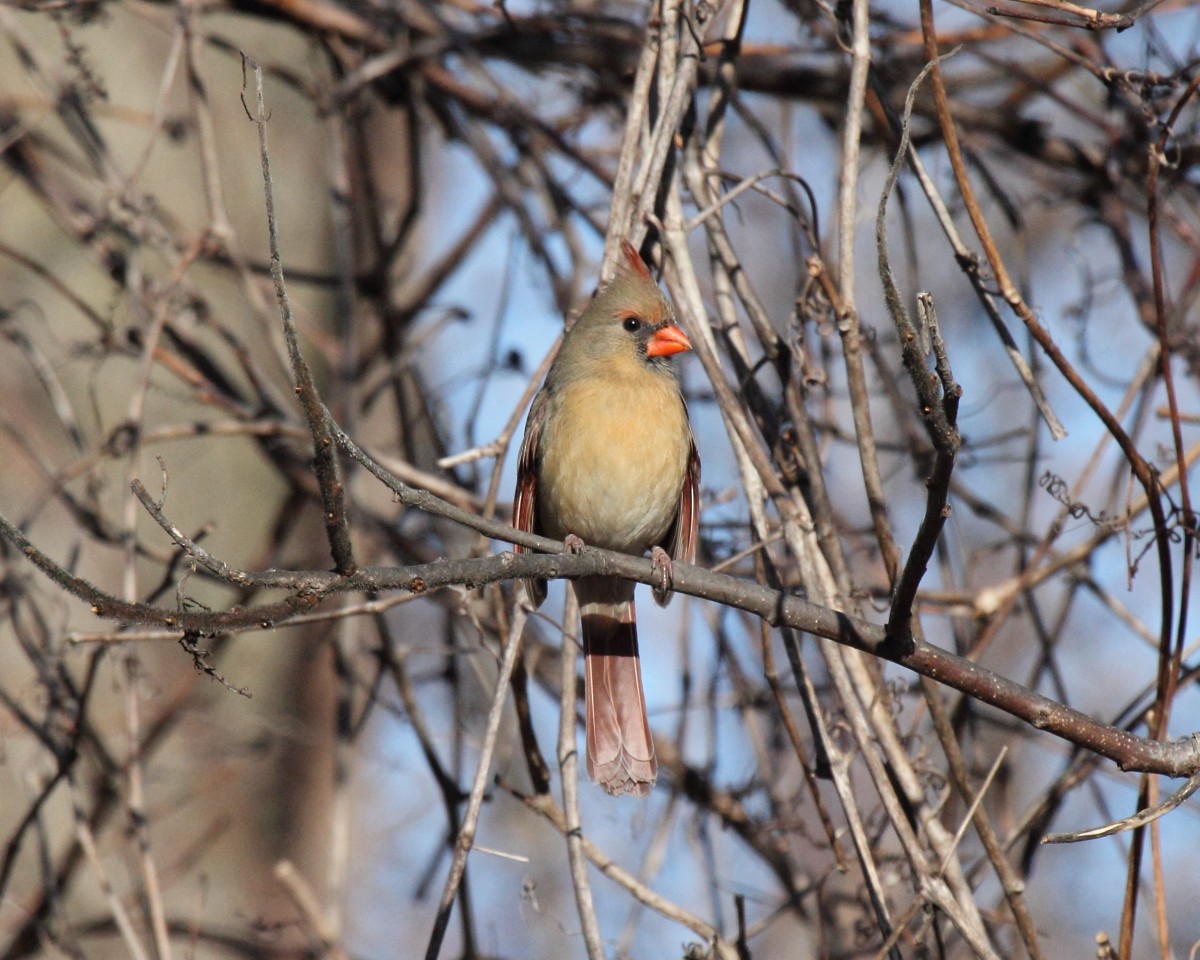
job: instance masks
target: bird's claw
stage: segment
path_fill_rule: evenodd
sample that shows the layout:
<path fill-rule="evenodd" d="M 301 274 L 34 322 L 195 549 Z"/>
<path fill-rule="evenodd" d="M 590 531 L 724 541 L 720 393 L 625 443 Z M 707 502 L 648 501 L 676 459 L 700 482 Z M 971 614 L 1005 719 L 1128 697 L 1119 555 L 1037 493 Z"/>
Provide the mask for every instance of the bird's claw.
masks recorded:
<path fill-rule="evenodd" d="M 671 590 L 673 582 L 673 562 L 671 556 L 661 547 L 656 545 L 651 548 L 651 560 L 660 577 L 660 583 L 655 589 L 658 595 L 667 595 Z"/>
<path fill-rule="evenodd" d="M 582 552 L 586 545 L 582 539 L 573 533 L 568 533 L 563 540 L 565 549 L 564 552 L 570 554 L 578 554 Z"/>

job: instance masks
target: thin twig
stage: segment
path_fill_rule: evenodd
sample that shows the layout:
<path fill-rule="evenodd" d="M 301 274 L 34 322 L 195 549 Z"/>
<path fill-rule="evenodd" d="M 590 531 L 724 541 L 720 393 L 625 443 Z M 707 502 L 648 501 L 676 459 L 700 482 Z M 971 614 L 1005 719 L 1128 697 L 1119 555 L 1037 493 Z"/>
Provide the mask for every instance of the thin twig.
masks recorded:
<path fill-rule="evenodd" d="M 582 832 L 578 801 L 578 776 L 579 758 L 576 733 L 577 717 L 578 606 L 573 589 L 566 592 L 563 624 L 561 662 L 561 687 L 558 750 L 558 762 L 560 770 L 565 824 L 565 837 L 577 911 L 589 960 L 605 960 L 604 946 L 587 875 L 587 863 L 583 853 Z"/>
<path fill-rule="evenodd" d="M 345 493 L 337 463 L 335 446 L 327 413 L 321 403 L 309 366 L 301 351 L 284 278 L 274 201 L 274 192 L 267 141 L 267 124 L 269 116 L 265 105 L 262 68 L 251 58 L 243 56 L 243 101 L 247 114 L 257 127 L 265 198 L 272 275 L 298 398 L 305 411 L 314 447 L 313 469 L 319 482 L 323 505 L 323 517 L 336 569 L 343 574 L 352 574 L 356 567 L 346 514 Z M 246 103 L 245 71 L 249 66 L 254 78 L 254 113 Z"/>
<path fill-rule="evenodd" d="M 314 891 L 309 883 L 290 860 L 284 859 L 276 863 L 274 870 L 275 878 L 282 886 L 301 914 L 307 927 L 321 946 L 321 956 L 327 957 L 331 960 L 348 960 L 348 954 L 338 945 L 335 932 L 331 928 Z"/>
<path fill-rule="evenodd" d="M 466 810 L 455 843 L 453 860 L 439 903 L 434 925 L 425 954 L 426 960 L 435 960 L 439 955 L 455 899 L 466 868 L 467 860 L 473 845 L 505 702 L 514 667 L 520 649 L 526 618 L 525 610 L 519 605 L 514 609 L 508 641 L 500 666 L 475 775 Z"/>
<path fill-rule="evenodd" d="M 1163 801 L 1152 807 L 1112 823 L 1080 831 L 1049 834 L 1042 838 L 1043 844 L 1071 843 L 1111 836 L 1124 831 L 1141 828 L 1155 821 L 1181 805 L 1200 788 L 1200 771 L 1190 777 L 1185 784 Z"/>

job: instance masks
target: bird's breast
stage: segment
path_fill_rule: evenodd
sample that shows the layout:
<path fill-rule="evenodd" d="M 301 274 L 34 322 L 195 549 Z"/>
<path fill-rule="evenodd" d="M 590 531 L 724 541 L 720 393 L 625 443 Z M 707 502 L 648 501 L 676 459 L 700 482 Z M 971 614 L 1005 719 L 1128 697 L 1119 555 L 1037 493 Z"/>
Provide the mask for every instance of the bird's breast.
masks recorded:
<path fill-rule="evenodd" d="M 686 412 L 676 382 L 670 376 L 641 370 L 636 377 L 609 377 L 577 380 L 560 391 L 544 427 L 538 482 L 539 513 L 544 533 L 559 539 L 572 532 L 589 545 L 638 554 L 663 540 L 677 513 L 691 441 Z"/>

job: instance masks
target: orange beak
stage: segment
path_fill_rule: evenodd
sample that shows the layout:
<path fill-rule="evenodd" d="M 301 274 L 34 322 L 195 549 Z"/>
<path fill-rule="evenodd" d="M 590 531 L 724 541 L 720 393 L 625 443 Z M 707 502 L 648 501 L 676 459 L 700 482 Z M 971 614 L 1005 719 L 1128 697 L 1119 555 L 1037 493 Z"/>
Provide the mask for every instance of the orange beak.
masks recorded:
<path fill-rule="evenodd" d="M 671 324 L 656 331 L 654 335 L 647 344 L 647 354 L 652 357 L 667 356 L 682 352 L 691 350 L 691 344 L 687 337 L 678 326 Z"/>

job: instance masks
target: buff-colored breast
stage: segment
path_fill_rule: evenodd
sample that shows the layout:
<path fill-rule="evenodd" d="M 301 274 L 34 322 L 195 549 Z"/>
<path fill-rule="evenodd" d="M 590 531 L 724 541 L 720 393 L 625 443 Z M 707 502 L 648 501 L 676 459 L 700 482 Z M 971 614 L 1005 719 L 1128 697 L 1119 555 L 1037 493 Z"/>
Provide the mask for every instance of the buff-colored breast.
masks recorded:
<path fill-rule="evenodd" d="M 559 539 L 572 532 L 588 545 L 638 554 L 663 540 L 677 512 L 689 452 L 690 436 L 686 412 L 673 375 L 644 368 L 639 362 L 618 373 L 610 367 L 603 377 L 588 377 L 569 382 L 554 399 L 556 408 L 546 422 L 539 475 L 540 520 L 545 534 Z"/>

